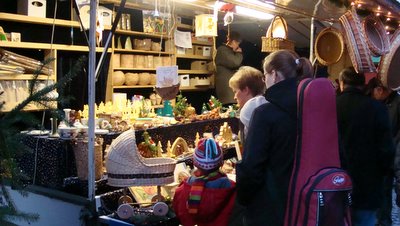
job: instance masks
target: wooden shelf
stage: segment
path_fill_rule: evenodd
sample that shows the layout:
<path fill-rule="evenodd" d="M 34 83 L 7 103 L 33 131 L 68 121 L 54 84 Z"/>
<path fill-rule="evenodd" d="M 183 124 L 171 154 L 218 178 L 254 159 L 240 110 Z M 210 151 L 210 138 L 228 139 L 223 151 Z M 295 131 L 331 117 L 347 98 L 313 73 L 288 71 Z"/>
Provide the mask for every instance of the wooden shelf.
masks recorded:
<path fill-rule="evenodd" d="M 193 30 L 193 26 L 192 25 L 184 24 L 177 24 L 177 28 L 184 29 Z"/>
<path fill-rule="evenodd" d="M 36 111 L 47 110 L 56 109 L 57 107 L 57 102 L 53 101 L 55 102 L 49 103 L 49 108 L 45 108 L 45 107 L 36 103 L 36 105 L 34 102 L 30 104 L 29 104 L 24 108 L 22 109 L 25 111 Z M 15 108 L 18 105 L 16 104 L 13 106 L 4 106 L 0 111 L 1 112 L 8 112 Z"/>
<path fill-rule="evenodd" d="M 164 108 L 164 105 L 151 105 L 152 108 Z"/>
<path fill-rule="evenodd" d="M 191 55 L 186 55 L 180 54 L 176 56 L 177 58 L 192 59 L 197 59 L 210 60 L 212 59 L 211 56 L 207 56 Z"/>
<path fill-rule="evenodd" d="M 185 87 L 180 87 L 180 90 L 183 91 L 202 91 L 207 90 L 213 88 L 210 86 L 189 86 Z"/>
<path fill-rule="evenodd" d="M 161 37 L 166 39 L 170 39 L 172 37 L 165 35 L 167 34 L 158 34 L 146 33 L 137 31 L 125 30 L 117 29 L 115 33 L 118 34 L 127 35 L 138 36 L 154 38 L 161 38 Z"/>
<path fill-rule="evenodd" d="M 154 68 L 114 68 L 114 71 L 118 70 L 122 70 L 127 71 L 127 70 L 132 71 L 156 71 L 156 69 Z"/>
<path fill-rule="evenodd" d="M 192 40 L 192 44 L 199 45 L 209 46 L 213 46 L 213 43 L 211 42 L 200 41 Z"/>
<path fill-rule="evenodd" d="M 129 8 L 142 9 L 144 8 L 142 4 L 135 3 L 133 2 L 127 1 L 125 4 L 125 8 Z M 116 6 L 120 6 L 120 2 L 122 1 L 119 0 L 100 0 L 100 3 L 103 4 L 114 4 Z M 150 7 L 147 9 L 154 9 L 154 5 L 152 8 Z"/>
<path fill-rule="evenodd" d="M 34 75 L 32 74 L 11 74 L 7 75 L 1 75 L 1 80 L 32 80 Z M 54 80 L 54 79 L 53 75 L 48 76 L 46 75 L 40 75 L 36 78 L 39 80 Z"/>
<path fill-rule="evenodd" d="M 47 18 L 35 17 L 23 15 L 8 13 L 2 13 L 4 12 L 0 13 L 0 20 L 5 21 L 10 21 L 17 22 L 34 24 L 47 25 L 51 25 L 55 24 L 57 26 L 71 27 L 75 27 L 79 28 L 80 26 L 79 22 L 76 21 L 66 20 Z"/>
<path fill-rule="evenodd" d="M 172 52 L 155 51 L 140 50 L 138 50 L 132 49 L 133 50 L 128 49 L 114 49 L 114 52 L 118 52 L 131 53 L 140 53 L 153 54 L 170 55 L 175 54 Z"/>
<path fill-rule="evenodd" d="M 203 70 L 178 70 L 178 73 L 181 74 L 209 74 L 213 73 L 211 71 Z"/>
<path fill-rule="evenodd" d="M 153 88 L 156 86 L 154 85 L 140 85 L 128 86 L 125 85 L 121 86 L 113 86 L 113 89 L 124 89 L 139 88 Z"/>
<path fill-rule="evenodd" d="M 70 51 L 89 51 L 89 50 L 88 46 L 69 45 L 61 44 L 52 44 L 54 45 L 47 43 L 25 42 L 16 42 L 4 41 L 0 41 L 0 47 L 18 48 L 35 49 L 52 49 Z M 105 49 L 102 47 L 97 47 L 95 52 L 101 52 Z M 108 51 L 106 51 L 111 53 L 111 49 L 108 49 Z"/>

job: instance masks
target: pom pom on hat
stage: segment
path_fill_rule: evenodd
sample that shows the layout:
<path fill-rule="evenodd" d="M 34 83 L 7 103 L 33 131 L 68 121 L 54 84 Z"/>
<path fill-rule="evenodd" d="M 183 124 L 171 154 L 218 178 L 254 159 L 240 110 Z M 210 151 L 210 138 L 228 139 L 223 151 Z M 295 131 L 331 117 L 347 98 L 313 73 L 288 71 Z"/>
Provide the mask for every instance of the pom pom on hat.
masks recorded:
<path fill-rule="evenodd" d="M 214 139 L 210 138 L 202 138 L 198 143 L 196 148 L 195 149 L 194 157 L 193 161 L 195 166 L 198 168 L 205 170 L 209 170 L 214 169 L 220 166 L 222 162 L 223 158 L 222 150 L 221 150 L 220 146 L 216 143 Z"/>

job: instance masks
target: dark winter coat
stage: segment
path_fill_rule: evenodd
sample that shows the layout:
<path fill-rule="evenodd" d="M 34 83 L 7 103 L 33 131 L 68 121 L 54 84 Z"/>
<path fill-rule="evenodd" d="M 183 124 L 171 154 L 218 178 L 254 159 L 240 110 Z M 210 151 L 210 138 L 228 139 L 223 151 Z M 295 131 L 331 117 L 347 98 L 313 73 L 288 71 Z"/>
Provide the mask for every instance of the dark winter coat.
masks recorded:
<path fill-rule="evenodd" d="M 392 126 L 392 135 L 394 139 L 394 143 L 396 148 L 394 166 L 394 173 L 396 180 L 396 191 L 399 197 L 400 191 L 400 95 L 396 92 L 392 92 L 384 102 L 387 106 Z"/>
<path fill-rule="evenodd" d="M 342 151 L 341 155 L 342 163 L 342 167 L 346 169 L 352 178 L 353 184 L 353 207 L 360 209 L 371 210 L 375 210 L 380 207 L 383 193 L 383 179 L 390 171 L 393 165 L 394 149 L 392 138 L 388 112 L 384 104 L 365 95 L 358 88 L 346 88 L 342 94 L 337 97 L 337 113 L 340 142 L 342 146 Z"/>
<path fill-rule="evenodd" d="M 241 65 L 243 58 L 242 53 L 236 52 L 235 53 L 231 47 L 224 45 L 220 45 L 222 46 L 218 47 L 215 60 L 216 66 L 215 84 L 216 92 L 217 97 L 221 103 L 226 104 L 235 103 L 234 97 L 234 93 L 229 86 L 229 81 L 232 76 Z"/>
<path fill-rule="evenodd" d="M 392 127 L 392 135 L 394 139 L 394 142 L 396 146 L 400 143 L 400 95 L 395 91 L 393 91 L 385 100 L 384 102 L 388 109 L 390 119 Z"/>
<path fill-rule="evenodd" d="M 266 99 L 270 102 L 262 105 L 255 109 L 253 114 L 245 144 L 243 158 L 241 162 L 237 164 L 236 172 L 237 176 L 237 199 L 240 204 L 245 206 L 245 220 L 246 225 L 268 226 L 272 225 L 276 226 L 283 225 L 284 214 L 286 206 L 288 187 L 293 165 L 296 142 L 296 129 L 297 121 L 296 117 L 297 103 L 296 99 L 297 83 L 296 79 L 287 79 L 274 85 L 267 90 Z"/>

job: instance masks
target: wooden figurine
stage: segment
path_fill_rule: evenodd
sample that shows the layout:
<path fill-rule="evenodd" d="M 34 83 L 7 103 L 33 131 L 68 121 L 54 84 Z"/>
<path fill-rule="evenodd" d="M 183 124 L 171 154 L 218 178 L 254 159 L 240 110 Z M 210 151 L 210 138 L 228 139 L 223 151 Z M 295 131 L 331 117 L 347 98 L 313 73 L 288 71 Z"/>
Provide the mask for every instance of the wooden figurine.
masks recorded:
<path fill-rule="evenodd" d="M 160 141 L 158 141 L 157 146 L 157 157 L 162 157 L 162 151 L 163 153 L 162 149 L 162 145 Z"/>
<path fill-rule="evenodd" d="M 196 132 L 196 135 L 194 143 L 194 147 L 196 147 L 200 139 L 200 136 L 198 132 Z"/>
<path fill-rule="evenodd" d="M 167 146 L 167 156 L 169 157 L 173 157 L 172 149 L 171 148 L 171 144 L 169 140 L 168 139 Z"/>

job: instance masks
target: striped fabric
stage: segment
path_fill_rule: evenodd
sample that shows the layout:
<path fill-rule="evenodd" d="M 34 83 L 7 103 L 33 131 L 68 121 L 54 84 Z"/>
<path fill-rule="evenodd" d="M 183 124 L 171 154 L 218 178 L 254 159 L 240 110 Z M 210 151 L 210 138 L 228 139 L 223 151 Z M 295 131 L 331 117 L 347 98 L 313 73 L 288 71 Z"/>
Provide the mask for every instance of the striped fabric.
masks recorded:
<path fill-rule="evenodd" d="M 223 176 L 219 171 L 219 169 L 217 169 L 217 170 L 207 175 L 203 175 L 196 178 L 194 182 L 192 183 L 188 201 L 188 212 L 191 214 L 197 214 L 199 206 L 200 206 L 201 198 L 202 193 L 205 187 L 205 183 L 210 180 L 214 180 L 219 178 Z"/>

